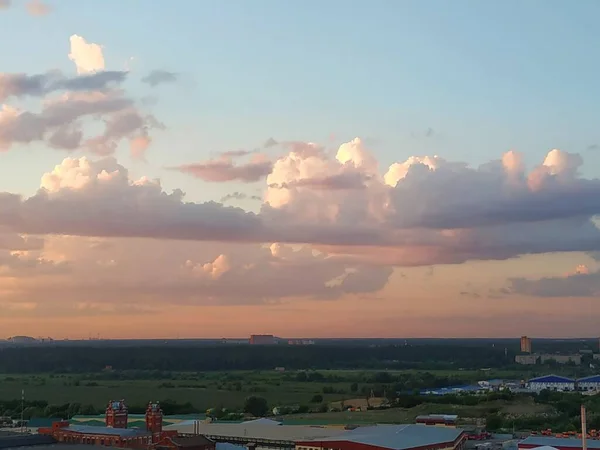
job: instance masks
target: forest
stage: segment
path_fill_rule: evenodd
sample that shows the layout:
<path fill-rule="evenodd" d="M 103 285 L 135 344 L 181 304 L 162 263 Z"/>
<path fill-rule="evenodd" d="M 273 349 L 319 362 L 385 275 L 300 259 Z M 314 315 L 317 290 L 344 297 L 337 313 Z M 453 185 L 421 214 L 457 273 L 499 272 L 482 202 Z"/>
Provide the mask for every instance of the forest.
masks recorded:
<path fill-rule="evenodd" d="M 394 370 L 408 369 L 447 370 L 489 368 L 499 368 L 513 365 L 514 353 L 505 353 L 504 348 L 474 346 L 422 345 L 400 346 L 391 345 L 374 347 L 356 346 L 328 346 L 322 345 L 300 346 L 278 346 L 219 345 L 202 347 L 148 346 L 138 347 L 130 346 L 108 347 L 59 346 L 46 345 L 31 347 L 0 347 L 0 373 L 86 373 L 100 371 L 109 366 L 116 370 L 198 371 L 249 370 L 263 370 L 284 367 L 288 369 L 385 369 Z"/>

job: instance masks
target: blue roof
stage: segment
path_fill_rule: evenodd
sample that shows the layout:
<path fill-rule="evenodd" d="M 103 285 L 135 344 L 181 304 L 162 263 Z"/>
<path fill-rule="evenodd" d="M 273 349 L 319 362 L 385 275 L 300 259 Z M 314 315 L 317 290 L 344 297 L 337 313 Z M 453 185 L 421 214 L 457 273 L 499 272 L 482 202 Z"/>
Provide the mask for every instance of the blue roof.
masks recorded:
<path fill-rule="evenodd" d="M 134 428 L 119 428 L 105 427 L 95 426 L 79 425 L 73 424 L 68 427 L 68 430 L 73 432 L 85 434 L 104 435 L 117 436 L 126 438 L 129 437 L 133 437 L 146 436 L 151 434 L 145 430 L 138 429 Z"/>
<path fill-rule="evenodd" d="M 538 383 L 574 383 L 575 381 L 576 380 L 570 378 L 554 375 L 546 375 L 548 376 L 543 376 L 535 378 L 529 380 L 529 383 L 535 382 Z"/>
<path fill-rule="evenodd" d="M 581 378 L 576 381 L 580 382 L 595 383 L 600 383 L 600 375 L 593 375 L 587 377 Z"/>
<path fill-rule="evenodd" d="M 453 442 L 460 437 L 463 431 L 455 428 L 435 427 L 424 425 L 408 424 L 410 425 L 381 425 L 362 427 L 347 432 L 341 435 L 328 438 L 317 438 L 316 441 L 327 442 L 341 441 L 364 444 L 394 450 L 405 450 L 417 447 L 428 447 L 443 443 Z"/>
<path fill-rule="evenodd" d="M 519 442 L 519 447 L 520 444 L 540 446 L 549 446 L 559 448 L 566 447 L 581 448 L 582 444 L 580 439 L 566 438 L 560 438 L 540 436 L 531 436 Z M 588 439 L 587 444 L 588 449 L 600 449 L 600 441 Z"/>

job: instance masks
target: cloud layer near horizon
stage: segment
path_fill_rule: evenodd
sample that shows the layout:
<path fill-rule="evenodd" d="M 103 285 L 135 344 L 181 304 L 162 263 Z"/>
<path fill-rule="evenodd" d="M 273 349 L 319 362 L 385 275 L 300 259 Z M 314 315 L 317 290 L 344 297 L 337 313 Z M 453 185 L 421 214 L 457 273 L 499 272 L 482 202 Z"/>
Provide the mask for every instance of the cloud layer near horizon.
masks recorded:
<path fill-rule="evenodd" d="M 508 152 L 500 159 L 474 169 L 463 163 L 451 163 L 438 157 L 410 158 L 406 162 L 392 164 L 386 172 L 380 173 L 373 157 L 364 148 L 360 139 L 341 145 L 336 155 L 291 152 L 276 159 L 266 181 L 263 204 L 258 214 L 213 202 L 201 203 L 185 202 L 183 191 L 164 192 L 159 181 L 146 178 L 131 181 L 128 171 L 114 159 L 67 158 L 43 177 L 39 192 L 30 198 L 7 192 L 0 194 L 0 224 L 18 233 L 118 237 L 129 237 L 258 243 L 282 242 L 320 246 L 341 258 L 354 258 L 387 265 L 423 265 L 462 262 L 475 259 L 504 259 L 528 253 L 600 251 L 600 231 L 591 218 L 600 212 L 600 180 L 580 178 L 578 169 L 582 162 L 580 156 L 556 150 L 549 152 L 542 164 L 526 173 L 518 153 Z"/>

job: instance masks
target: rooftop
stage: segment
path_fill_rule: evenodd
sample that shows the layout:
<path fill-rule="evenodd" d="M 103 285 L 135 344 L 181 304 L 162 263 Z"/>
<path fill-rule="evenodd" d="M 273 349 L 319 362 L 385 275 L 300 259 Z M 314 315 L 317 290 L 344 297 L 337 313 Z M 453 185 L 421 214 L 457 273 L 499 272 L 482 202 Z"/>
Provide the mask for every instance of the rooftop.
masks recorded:
<path fill-rule="evenodd" d="M 462 430 L 451 428 L 431 427 L 424 425 L 408 424 L 410 425 L 379 425 L 367 427 L 360 427 L 354 430 L 347 431 L 342 435 L 335 437 L 320 439 L 320 441 L 329 442 L 352 442 L 394 450 L 406 450 L 415 448 L 432 446 L 437 444 L 454 442 L 463 434 Z"/>
<path fill-rule="evenodd" d="M 21 447 L 28 447 L 42 445 L 47 445 L 51 444 L 55 442 L 53 438 L 49 436 L 33 435 L 0 435 L 0 449 L 9 449 Z"/>
<path fill-rule="evenodd" d="M 567 438 L 560 438 L 541 436 L 531 436 L 519 442 L 519 446 L 524 445 L 532 445 L 538 447 L 543 447 L 547 446 L 554 447 L 562 447 L 581 448 L 582 444 L 581 439 Z M 587 439 L 587 449 L 600 449 L 600 441 Z"/>
<path fill-rule="evenodd" d="M 282 425 L 282 422 L 280 422 L 266 418 L 260 418 L 258 419 L 257 419 L 241 422 L 245 424 L 260 425 Z"/>
<path fill-rule="evenodd" d="M 600 383 L 600 375 L 593 375 L 587 377 L 581 378 L 576 381 L 580 382 L 587 382 Z"/>
<path fill-rule="evenodd" d="M 124 438 L 146 436 L 151 434 L 145 430 L 133 428 L 118 428 L 94 426 L 82 425 L 70 425 L 66 430 L 77 433 L 85 434 L 118 436 Z"/>
<path fill-rule="evenodd" d="M 538 383 L 574 383 L 575 381 L 576 380 L 570 378 L 551 374 L 552 375 L 548 375 L 535 378 L 529 380 L 529 383 L 535 382 Z"/>
<path fill-rule="evenodd" d="M 201 435 L 196 436 L 186 437 L 174 437 L 170 439 L 176 446 L 184 448 L 193 447 L 205 446 L 214 442 Z"/>
<path fill-rule="evenodd" d="M 257 423 L 247 423 L 210 423 L 200 422 L 198 425 L 198 433 L 206 436 L 239 437 L 249 440 L 260 440 L 283 441 L 292 442 L 330 437 L 342 434 L 345 430 L 314 426 L 306 426 L 284 425 L 275 426 L 271 424 Z M 194 430 L 194 423 L 185 422 L 164 427 L 165 430 L 175 430 L 181 433 L 193 434 Z"/>

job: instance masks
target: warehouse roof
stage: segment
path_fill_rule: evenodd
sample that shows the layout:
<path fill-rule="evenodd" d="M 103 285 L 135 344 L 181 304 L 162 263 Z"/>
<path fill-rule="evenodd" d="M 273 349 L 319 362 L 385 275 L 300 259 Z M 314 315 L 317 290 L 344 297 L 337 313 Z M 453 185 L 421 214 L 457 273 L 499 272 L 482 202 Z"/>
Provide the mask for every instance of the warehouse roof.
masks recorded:
<path fill-rule="evenodd" d="M 178 447 L 183 448 L 188 448 L 190 447 L 195 448 L 208 445 L 214 443 L 211 440 L 201 435 L 195 435 L 197 436 L 183 437 L 174 437 L 169 439 Z"/>
<path fill-rule="evenodd" d="M 262 425 L 280 425 L 283 423 L 277 421 L 265 418 L 258 418 L 260 419 L 256 419 L 242 422 L 245 424 Z"/>
<path fill-rule="evenodd" d="M 124 437 L 124 438 L 133 437 L 146 436 L 151 434 L 145 430 L 133 428 L 119 428 L 105 427 L 81 425 L 72 425 L 63 429 L 72 432 L 84 434 L 99 435 L 106 435 Z"/>
<path fill-rule="evenodd" d="M 529 383 L 535 382 L 538 383 L 574 383 L 575 380 L 574 380 L 570 378 L 551 374 L 552 375 L 548 375 L 535 378 L 529 380 Z"/>
<path fill-rule="evenodd" d="M 257 423 L 213 423 L 199 422 L 197 432 L 208 437 L 215 436 L 234 438 L 238 437 L 248 440 L 264 440 L 293 442 L 335 436 L 344 433 L 344 430 L 323 427 L 311 426 L 282 425 L 276 426 Z M 181 433 L 194 433 L 194 424 L 180 423 L 163 428 L 166 430 L 176 430 Z"/>
<path fill-rule="evenodd" d="M 365 427 L 360 427 L 354 430 L 348 431 L 341 436 L 320 439 L 317 441 L 326 442 L 350 442 L 394 450 L 406 450 L 415 448 L 432 446 L 437 444 L 454 442 L 462 436 L 464 431 L 453 428 L 431 427 L 426 425 L 411 424 L 407 425 L 380 425 Z"/>
<path fill-rule="evenodd" d="M 0 435 L 0 449 L 7 449 L 21 447 L 27 447 L 41 445 L 49 445 L 54 443 L 55 441 L 52 437 L 48 436 L 38 435 L 30 434 L 32 435 L 26 434 L 28 435 Z"/>
<path fill-rule="evenodd" d="M 594 375 L 582 378 L 581 378 L 576 381 L 581 382 L 585 382 L 590 383 L 588 382 L 596 383 L 600 383 L 600 375 Z"/>
<path fill-rule="evenodd" d="M 522 445 L 540 447 L 549 446 L 557 448 L 582 448 L 582 444 L 581 439 L 571 438 L 560 438 L 541 436 L 531 436 L 519 442 L 519 448 Z M 600 449 L 600 441 L 587 439 L 587 449 Z"/>

